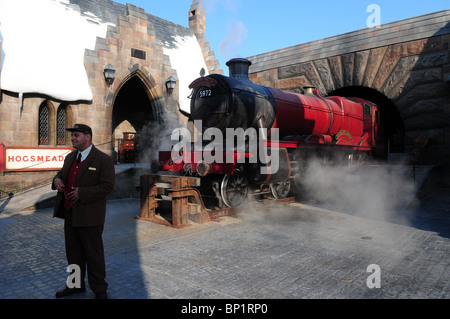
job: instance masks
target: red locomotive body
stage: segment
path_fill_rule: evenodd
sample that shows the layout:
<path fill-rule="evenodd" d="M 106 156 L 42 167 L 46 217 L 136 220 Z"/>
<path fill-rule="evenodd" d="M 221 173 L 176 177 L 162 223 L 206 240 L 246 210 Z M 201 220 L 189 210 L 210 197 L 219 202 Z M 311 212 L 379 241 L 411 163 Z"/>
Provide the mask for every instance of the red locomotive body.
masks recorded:
<path fill-rule="evenodd" d="M 344 98 L 337 96 L 323 98 L 317 90 L 306 89 L 312 93 L 302 94 L 298 94 L 285 92 L 278 90 L 269 89 L 277 101 L 276 108 L 276 119 L 273 127 L 278 128 L 281 136 L 295 135 L 303 141 L 303 144 L 323 144 L 352 146 L 354 150 L 363 151 L 371 151 L 376 147 L 375 140 L 375 136 L 378 131 L 378 107 L 369 101 L 357 98 Z"/>
<path fill-rule="evenodd" d="M 123 138 L 120 143 L 119 148 L 119 162 L 124 163 L 133 163 L 135 159 L 135 135 L 137 134 L 130 132 L 124 132 L 123 134 Z"/>
<path fill-rule="evenodd" d="M 336 157 L 347 160 L 371 155 L 377 152 L 381 138 L 380 119 L 378 107 L 369 101 L 359 98 L 347 98 L 336 96 L 322 97 L 318 91 L 307 87 L 303 95 L 253 84 L 248 77 L 248 69 L 252 62 L 245 59 L 233 59 L 226 64 L 230 67 L 230 77 L 215 74 L 197 79 L 189 86 L 193 90 L 192 94 L 190 119 L 202 134 L 203 143 L 189 143 L 173 152 L 159 152 L 159 163 L 152 163 L 152 172 L 159 170 L 201 176 L 207 185 L 214 189 L 215 195 L 224 206 L 236 206 L 243 202 L 249 189 L 261 189 L 267 186 L 276 198 L 286 197 L 291 189 L 291 181 L 299 184 L 299 173 L 305 160 L 311 156 Z M 249 133 L 244 137 L 245 148 L 240 148 L 233 144 L 229 146 L 229 131 Z M 249 138 L 252 133 L 249 129 L 253 129 L 258 135 L 259 144 L 262 148 L 250 148 Z M 277 156 L 277 166 L 268 157 L 269 153 Z M 213 131 L 214 140 L 210 137 Z"/>

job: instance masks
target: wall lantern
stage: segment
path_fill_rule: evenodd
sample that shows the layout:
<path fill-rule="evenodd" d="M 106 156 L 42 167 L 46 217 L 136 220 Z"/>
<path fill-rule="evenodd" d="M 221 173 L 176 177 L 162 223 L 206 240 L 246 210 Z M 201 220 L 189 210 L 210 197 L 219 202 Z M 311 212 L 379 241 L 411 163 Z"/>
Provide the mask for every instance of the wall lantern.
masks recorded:
<path fill-rule="evenodd" d="M 176 85 L 176 79 L 172 76 L 168 78 L 165 83 L 167 91 L 169 92 L 167 93 L 171 93 L 174 89 Z"/>
<path fill-rule="evenodd" d="M 116 69 L 110 64 L 109 64 L 105 67 L 104 72 L 105 79 L 108 85 L 110 85 L 114 82 L 115 74 Z"/>

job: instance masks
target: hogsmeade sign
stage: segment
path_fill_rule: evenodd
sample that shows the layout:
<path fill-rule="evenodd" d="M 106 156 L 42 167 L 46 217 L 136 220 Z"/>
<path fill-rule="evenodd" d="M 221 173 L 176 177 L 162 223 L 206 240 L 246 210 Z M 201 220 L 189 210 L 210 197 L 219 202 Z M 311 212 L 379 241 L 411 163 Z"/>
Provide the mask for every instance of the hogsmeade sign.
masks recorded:
<path fill-rule="evenodd" d="M 35 147 L 30 148 L 24 147 L 5 147 L 4 144 L 0 143 L 0 171 L 32 171 L 55 170 L 60 169 L 63 165 L 65 157 L 74 149 L 72 148 L 67 148 L 51 147 L 47 148 Z"/>

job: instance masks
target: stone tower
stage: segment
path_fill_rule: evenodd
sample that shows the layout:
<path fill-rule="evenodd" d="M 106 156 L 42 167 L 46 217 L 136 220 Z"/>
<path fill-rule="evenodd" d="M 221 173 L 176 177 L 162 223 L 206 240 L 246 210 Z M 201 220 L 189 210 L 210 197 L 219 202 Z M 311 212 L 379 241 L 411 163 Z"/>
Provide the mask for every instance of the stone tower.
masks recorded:
<path fill-rule="evenodd" d="M 199 41 L 205 42 L 206 20 L 206 13 L 204 4 L 202 0 L 193 0 L 192 4 L 189 11 L 189 27 L 194 33 Z"/>
<path fill-rule="evenodd" d="M 195 35 L 200 46 L 202 50 L 204 59 L 208 68 L 209 73 L 213 73 L 224 74 L 220 67 L 219 61 L 215 57 L 214 51 L 212 51 L 209 42 L 206 41 L 206 13 L 205 6 L 203 0 L 193 0 L 192 4 L 189 11 L 189 27 Z"/>

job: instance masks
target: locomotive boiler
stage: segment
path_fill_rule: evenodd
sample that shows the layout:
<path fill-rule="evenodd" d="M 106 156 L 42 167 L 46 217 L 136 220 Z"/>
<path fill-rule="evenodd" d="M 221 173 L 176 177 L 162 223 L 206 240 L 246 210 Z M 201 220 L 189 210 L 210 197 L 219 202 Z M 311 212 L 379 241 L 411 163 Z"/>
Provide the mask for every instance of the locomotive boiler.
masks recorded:
<path fill-rule="evenodd" d="M 332 157 L 342 160 L 353 160 L 376 154 L 382 132 L 378 107 L 369 101 L 359 98 L 334 96 L 322 97 L 318 90 L 311 88 L 304 88 L 304 94 L 294 93 L 255 84 L 248 78 L 248 72 L 251 62 L 245 59 L 231 59 L 227 64 L 229 68 L 229 76 L 214 74 L 198 78 L 188 87 L 192 88 L 190 118 L 202 139 L 200 148 L 189 145 L 185 145 L 176 152 L 160 152 L 158 163 L 152 163 L 152 171 L 168 171 L 183 175 L 201 176 L 203 192 L 213 191 L 213 196 L 219 200 L 219 206 L 239 206 L 251 191 L 257 193 L 267 189 L 275 198 L 285 198 L 301 181 L 301 172 L 311 156 L 319 156 L 325 160 Z M 244 149 L 229 142 L 228 132 L 250 132 L 245 136 Z M 249 141 L 254 132 L 257 136 L 258 144 L 264 147 L 252 148 Z M 213 143 L 209 133 L 213 128 L 215 133 Z M 209 156 L 205 156 L 206 149 L 210 152 Z"/>

